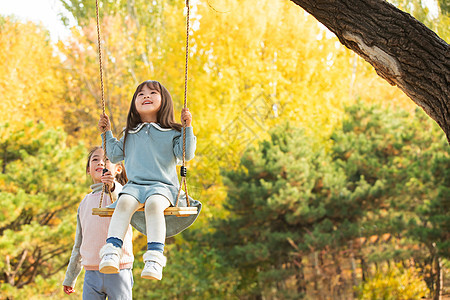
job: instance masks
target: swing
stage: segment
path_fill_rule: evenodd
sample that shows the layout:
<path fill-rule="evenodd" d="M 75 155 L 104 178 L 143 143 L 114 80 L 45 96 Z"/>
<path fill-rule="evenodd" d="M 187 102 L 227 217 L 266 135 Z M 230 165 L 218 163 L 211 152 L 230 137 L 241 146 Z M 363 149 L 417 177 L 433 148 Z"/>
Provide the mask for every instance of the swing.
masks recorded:
<path fill-rule="evenodd" d="M 185 122 L 183 122 L 183 155 L 182 164 L 180 172 L 181 178 L 181 182 L 177 197 L 175 206 L 169 207 L 164 211 L 164 215 L 173 215 L 179 217 L 185 217 L 197 214 L 197 207 L 191 207 L 188 194 L 186 177 L 187 173 L 185 158 L 186 138 Z M 186 18 L 186 40 L 185 63 L 185 73 L 184 96 L 184 108 L 187 108 L 187 91 L 188 69 L 189 43 L 189 15 L 190 13 L 189 0 L 186 0 L 187 17 Z M 105 104 L 104 95 L 103 78 L 100 36 L 98 0 L 96 0 L 96 11 L 97 31 L 98 43 L 99 65 L 100 71 L 102 112 L 105 114 Z M 102 217 L 111 217 L 114 211 L 114 208 L 101 207 L 104 194 L 107 192 L 112 200 L 111 193 L 107 185 L 103 184 L 102 192 L 98 208 L 92 208 L 92 214 Z M 178 207 L 179 199 L 182 189 L 184 183 L 187 207 Z M 107 157 L 106 150 L 106 138 L 103 139 L 104 158 L 105 162 Z M 140 207 L 137 211 L 144 211 L 144 207 Z"/>

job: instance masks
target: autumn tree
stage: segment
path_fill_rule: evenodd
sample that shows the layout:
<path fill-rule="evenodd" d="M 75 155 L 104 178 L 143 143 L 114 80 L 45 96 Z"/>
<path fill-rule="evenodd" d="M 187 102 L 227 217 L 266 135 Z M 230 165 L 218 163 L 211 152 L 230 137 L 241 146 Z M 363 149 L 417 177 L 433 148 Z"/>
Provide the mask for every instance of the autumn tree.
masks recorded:
<path fill-rule="evenodd" d="M 0 61 L 0 93 L 2 97 L 0 104 L 0 120 L 15 124 L 22 123 L 28 120 L 43 121 L 56 126 L 61 125 L 63 121 L 64 98 L 62 93 L 64 84 L 59 66 L 59 57 L 55 55 L 48 31 L 41 26 L 31 22 L 23 23 L 11 17 L 0 16 Z"/>
<path fill-rule="evenodd" d="M 235 168 L 239 163 L 239 157 L 247 147 L 268 136 L 269 129 L 287 119 L 303 127 L 308 136 L 326 137 L 339 122 L 345 104 L 353 102 L 357 98 L 364 98 L 368 102 L 378 102 L 383 98 L 395 99 L 395 105 L 405 105 L 407 98 L 399 91 L 386 85 L 374 75 L 373 71 L 366 67 L 358 57 L 343 47 L 329 31 L 296 6 L 284 1 L 261 2 L 257 1 L 204 1 L 198 3 L 199 26 L 193 33 L 191 39 L 194 50 L 190 62 L 190 103 L 196 113 L 195 125 L 200 131 L 195 171 L 205 176 L 198 176 L 206 200 L 213 196 L 216 200 L 205 209 L 221 207 L 218 195 L 223 197 L 219 167 Z M 377 97 L 373 90 L 380 91 Z"/>
<path fill-rule="evenodd" d="M 288 119 L 300 123 L 310 135 L 326 136 L 338 122 L 344 105 L 361 96 L 369 102 L 387 97 L 402 106 L 406 97 L 374 77 L 373 72 L 362 64 L 360 59 L 337 43 L 337 39 L 311 17 L 302 13 L 300 8 L 287 2 L 281 1 L 261 4 L 257 1 L 227 1 L 222 3 L 215 1 L 200 1 L 192 5 L 190 41 L 191 45 L 189 76 L 188 105 L 195 114 L 195 126 L 199 141 L 196 161 L 191 164 L 200 173 L 209 175 L 194 177 L 205 196 L 223 194 L 213 178 L 220 181 L 219 165 L 237 165 L 239 156 L 246 147 L 267 135 L 268 129 L 283 120 Z M 140 1 L 99 1 L 104 52 L 105 83 L 107 112 L 113 116 L 113 123 L 117 134 L 122 130 L 131 94 L 136 84 L 143 79 L 153 78 L 159 80 L 169 88 L 175 101 L 176 112 L 180 109 L 183 97 L 185 22 L 183 11 L 184 3 L 167 1 L 144 3 Z M 68 73 L 67 98 L 69 102 L 67 113 L 67 131 L 72 135 L 86 139 L 98 135 L 95 125 L 100 111 L 100 86 L 97 61 L 95 23 L 95 1 L 91 0 L 63 1 L 82 28 L 64 48 Z M 372 90 L 380 92 L 376 98 Z"/>
<path fill-rule="evenodd" d="M 111 116 L 114 133 L 119 134 L 125 125 L 126 115 L 132 95 L 136 86 L 144 80 L 153 79 L 161 81 L 170 91 L 174 99 L 177 113 L 181 110 L 183 97 L 184 47 L 185 31 L 184 27 L 183 4 L 171 2 L 118 1 L 113 3 L 108 1 L 100 1 L 100 23 L 103 58 L 102 63 L 105 97 L 106 113 Z M 65 92 L 68 104 L 66 112 L 66 130 L 75 138 L 92 141 L 98 140 L 98 131 L 96 125 L 101 109 L 100 100 L 101 98 L 97 34 L 95 16 L 95 1 L 91 0 L 62 2 L 77 21 L 79 27 L 73 28 L 73 35 L 59 47 L 65 58 L 64 64 L 67 84 Z"/>
<path fill-rule="evenodd" d="M 337 38 L 298 6 L 286 1 L 195 1 L 192 5 L 190 40 L 191 44 L 188 103 L 194 114 L 198 146 L 196 159 L 189 164 L 190 193 L 205 203 L 202 215 L 191 230 L 168 242 L 167 253 L 170 259 L 177 262 L 166 267 L 167 279 L 160 289 L 149 289 L 137 280 L 135 290 L 146 298 L 182 298 L 186 297 L 213 298 L 274 293 L 268 289 L 259 290 L 253 279 L 283 287 L 283 277 L 300 283 L 294 292 L 287 287 L 285 295 L 300 295 L 312 287 L 302 283 L 327 284 L 325 275 L 319 280 L 302 278 L 302 274 L 307 274 L 306 263 L 314 263 L 319 271 L 329 261 L 335 275 L 351 249 L 365 276 L 370 276 L 367 266 L 412 256 L 429 269 L 423 275 L 433 290 L 439 273 L 439 265 L 446 256 L 448 219 L 442 209 L 448 194 L 447 154 L 442 152 L 434 134 L 425 139 L 431 127 L 425 118 L 413 121 L 404 114 L 386 114 L 385 118 L 368 112 L 362 117 L 355 109 L 344 123 L 349 130 L 336 130 L 343 122 L 344 106 L 360 98 L 367 103 L 381 103 L 390 108 L 401 106 L 412 112 L 410 102 L 400 90 L 389 86 L 358 55 L 343 47 Z M 1 119 L 11 122 L 1 128 L 2 173 L 0 188 L 5 203 L 2 244 L 10 260 L 1 262 L 6 270 L 1 289 L 12 295 L 24 295 L 30 291 L 45 294 L 59 284 L 63 265 L 70 251 L 75 205 L 79 200 L 76 180 L 81 178 L 69 161 L 69 152 L 83 161 L 78 152 L 64 143 L 77 144 L 78 139 L 96 145 L 100 141 L 96 125 L 100 111 L 100 88 L 94 0 L 63 0 L 64 4 L 78 22 L 71 36 L 53 48 L 47 32 L 35 24 L 17 22 L 6 17 L 1 19 L 0 88 L 5 98 L 0 104 Z M 374 246 L 359 253 L 354 239 L 358 222 L 338 225 L 347 236 L 339 236 L 325 223 L 309 234 L 305 249 L 296 235 L 283 244 L 292 252 L 287 254 L 270 243 L 291 233 L 282 232 L 280 236 L 269 230 L 244 237 L 245 242 L 263 237 L 269 244 L 247 249 L 256 249 L 253 257 L 237 256 L 235 265 L 224 258 L 223 250 L 230 246 L 216 247 L 217 239 L 210 239 L 210 219 L 230 217 L 228 206 L 220 169 L 237 170 L 245 149 L 270 138 L 269 129 L 287 121 L 303 130 L 292 133 L 292 144 L 312 162 L 304 165 L 294 160 L 289 178 L 300 178 L 293 166 L 309 167 L 311 171 L 306 181 L 313 190 L 301 190 L 309 197 L 327 200 L 322 181 L 313 176 L 324 174 L 337 182 L 328 189 L 335 192 L 343 186 L 353 192 L 360 182 L 362 194 L 380 190 L 388 196 L 376 199 L 391 209 L 369 210 L 369 203 L 346 203 L 336 209 L 335 215 L 346 209 L 366 224 L 362 236 L 396 233 L 400 240 L 392 240 L 390 245 Z M 100 1 L 100 13 L 107 112 L 112 118 L 116 135 L 123 128 L 132 93 L 139 82 L 150 78 L 159 80 L 171 91 L 178 113 L 183 101 L 185 18 L 183 1 Z M 431 22 L 425 10 L 416 16 L 422 23 L 436 25 L 432 29 L 442 36 L 450 27 L 447 19 Z M 420 135 L 420 146 L 392 131 L 404 128 L 406 137 L 416 130 L 402 127 L 402 122 L 427 129 Z M 262 253 L 264 259 L 271 250 L 280 252 L 280 260 L 287 259 L 287 264 L 264 260 L 260 274 L 253 269 Z M 36 191 L 39 181 L 55 181 L 55 170 L 68 181 Z M 311 200 L 301 215 L 316 220 L 310 210 L 319 214 L 323 207 Z M 344 217 L 334 217 L 331 203 L 325 202 L 326 216 L 339 223 Z M 46 125 L 15 126 L 27 119 L 47 121 Z M 295 220 L 294 214 L 289 206 L 277 212 L 281 221 L 286 215 Z M 402 179 L 412 177 L 410 196 L 405 194 Z M 22 275 L 28 267 L 48 277 Z M 250 216 L 256 215 L 255 222 L 268 226 L 257 212 L 247 210 Z M 38 223 L 48 238 L 32 233 Z M 50 128 L 62 124 L 69 137 Z M 389 125 L 382 130 L 369 125 L 372 119 L 377 124 Z M 55 254 L 47 264 L 42 260 L 53 249 Z M 242 254 L 246 248 L 239 245 L 232 254 Z M 54 155 L 44 146 L 47 142 L 58 154 Z M 136 250 L 138 254 L 145 245 L 138 240 Z M 275 166 L 271 160 L 265 165 L 260 161 L 258 167 Z M 61 209 L 65 199 L 71 203 L 70 208 Z M 53 242 L 57 237 L 62 242 L 58 250 Z M 405 149 L 396 143 L 396 139 L 406 143 Z M 259 193 L 273 193 L 262 186 Z M 243 261 L 244 266 L 241 271 L 234 267 Z M 400 183 L 386 178 L 394 174 Z M 7 238 L 19 245 L 14 250 Z M 333 132 L 335 143 L 330 145 L 329 138 Z M 391 168 L 380 168 L 382 164 L 396 165 Z M 309 252 L 299 261 L 298 253 Z M 282 193 L 281 180 L 276 187 Z M 36 204 L 31 210 L 25 203 Z M 46 160 L 54 165 L 41 165 Z M 397 251 L 395 242 L 403 247 Z M 429 201 L 416 200 L 430 197 Z"/>
<path fill-rule="evenodd" d="M 293 1 L 315 17 L 338 37 L 341 43 L 371 63 L 379 75 L 391 84 L 396 85 L 429 114 L 443 128 L 444 132 L 448 132 L 446 117 L 447 111 L 448 82 L 444 75 L 448 72 L 448 45 L 432 31 L 406 13 L 381 0 L 371 0 L 361 3 L 352 1 L 333 3 L 326 1 Z M 100 0 L 101 16 L 119 15 L 123 20 L 128 19 L 138 27 L 138 32 L 152 30 L 152 35 L 141 35 L 141 41 L 146 41 L 137 48 L 145 50 L 137 56 L 144 65 L 154 70 L 152 55 L 167 58 L 171 51 L 162 56 L 157 55 L 165 52 L 157 51 L 176 39 L 178 45 L 175 49 L 182 50 L 182 30 L 181 5 L 163 1 L 147 3 L 139 0 L 109 2 Z M 88 26 L 95 15 L 95 0 L 63 0 L 63 4 L 74 16 L 80 26 Z M 199 2 L 195 8 L 200 10 L 201 23 L 211 32 L 219 32 L 209 27 L 207 19 L 208 15 L 218 16 L 217 12 L 229 19 L 229 13 L 235 10 L 235 1 L 228 1 L 224 7 L 213 2 Z M 255 35 L 247 36 L 246 40 L 263 41 L 261 45 L 254 44 L 251 48 L 256 50 L 267 41 L 256 31 L 260 28 L 267 32 L 282 27 L 278 26 L 271 28 L 261 27 L 258 18 L 250 18 L 244 26 L 237 26 L 242 33 L 254 31 Z M 272 8 L 264 10 L 269 17 L 283 15 L 284 11 Z M 259 16 L 255 7 L 264 7 L 259 5 L 253 5 L 249 2 L 252 12 L 246 16 Z M 273 51 L 261 51 L 273 61 L 277 60 Z M 211 48 L 203 50 L 199 49 L 197 53 L 209 53 L 213 44 L 204 44 Z M 447 12 L 444 1 L 440 1 L 441 12 Z M 239 3 L 239 8 L 245 10 L 247 3 Z M 193 33 L 193 43 L 201 42 Z M 179 13 L 177 18 L 166 18 L 174 15 L 175 10 Z M 435 86 L 436 92 L 430 93 L 430 86 Z M 269 76 L 272 87 L 277 82 Z M 164 59 L 166 62 L 181 61 Z M 277 18 L 278 22 L 283 22 L 283 18 Z M 179 28 L 169 26 L 176 23 Z M 271 37 L 283 36 L 275 33 Z M 424 78 L 425 74 L 434 74 L 428 77 Z M 424 38 L 417 39 L 418 33 Z M 266 69 L 267 74 L 271 73 L 271 69 Z M 228 31 L 226 36 L 233 32 Z M 271 2 L 272 5 L 279 2 Z M 203 37 L 200 33 L 198 37 Z"/>

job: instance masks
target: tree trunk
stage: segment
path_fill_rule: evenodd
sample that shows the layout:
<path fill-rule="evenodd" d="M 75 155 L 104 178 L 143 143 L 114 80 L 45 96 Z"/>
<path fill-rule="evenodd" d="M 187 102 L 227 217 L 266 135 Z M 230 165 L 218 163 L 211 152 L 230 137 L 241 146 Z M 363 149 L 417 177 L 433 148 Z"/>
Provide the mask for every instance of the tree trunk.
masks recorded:
<path fill-rule="evenodd" d="M 365 283 L 367 278 L 366 273 L 367 272 L 366 267 L 365 261 L 362 255 L 358 258 L 360 258 L 361 266 L 361 271 L 362 283 Z"/>
<path fill-rule="evenodd" d="M 314 251 L 313 255 L 312 253 L 313 259 L 312 257 L 313 264 L 314 274 L 313 272 L 314 284 L 314 295 L 318 297 L 319 299 L 319 294 L 321 297 L 321 294 L 319 290 L 319 281 L 321 274 L 320 266 L 319 265 L 318 252 L 316 251 Z"/>
<path fill-rule="evenodd" d="M 354 253 L 354 245 L 353 241 L 350 241 L 349 243 L 350 257 L 351 273 L 352 287 L 354 288 L 358 286 L 357 277 L 357 270 L 356 261 Z M 353 297 L 356 299 L 358 295 L 357 294 L 357 290 L 355 289 L 353 289 Z"/>
<path fill-rule="evenodd" d="M 342 44 L 358 54 L 373 66 L 378 74 L 392 85 L 396 85 L 431 117 L 435 120 L 445 133 L 450 144 L 450 46 L 431 30 L 408 14 L 398 9 L 384 0 L 291 0 L 309 13 L 336 35 Z"/>
<path fill-rule="evenodd" d="M 440 257 L 436 254 L 434 259 L 435 261 L 435 279 L 436 277 L 435 284 L 435 289 L 434 293 L 433 300 L 440 300 L 442 299 L 443 279 L 443 272 L 442 263 Z"/>

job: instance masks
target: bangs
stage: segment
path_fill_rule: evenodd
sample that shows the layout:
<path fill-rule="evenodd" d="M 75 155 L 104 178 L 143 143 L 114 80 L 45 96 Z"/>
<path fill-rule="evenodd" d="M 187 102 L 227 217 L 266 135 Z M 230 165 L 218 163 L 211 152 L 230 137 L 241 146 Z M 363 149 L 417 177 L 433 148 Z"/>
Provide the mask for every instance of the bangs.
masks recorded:
<path fill-rule="evenodd" d="M 159 82 L 157 81 L 149 80 L 142 83 L 137 91 L 138 92 L 140 92 L 143 88 L 145 86 L 150 89 L 152 90 L 156 90 L 157 91 L 161 94 L 162 93 L 161 88 L 161 86 Z"/>

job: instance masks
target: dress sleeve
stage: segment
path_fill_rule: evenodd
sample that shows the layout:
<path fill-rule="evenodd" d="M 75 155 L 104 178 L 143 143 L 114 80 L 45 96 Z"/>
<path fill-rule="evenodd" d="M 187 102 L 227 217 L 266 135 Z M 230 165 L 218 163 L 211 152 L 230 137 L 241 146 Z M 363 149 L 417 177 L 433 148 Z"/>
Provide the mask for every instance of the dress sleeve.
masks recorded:
<path fill-rule="evenodd" d="M 116 139 L 113 135 L 111 131 L 108 131 L 101 135 L 102 139 L 103 142 L 105 138 L 106 135 L 106 152 L 108 157 L 111 161 L 113 163 L 117 163 L 123 160 L 124 159 L 123 152 L 123 141 L 124 137 L 123 137 L 119 140 Z"/>
<path fill-rule="evenodd" d="M 70 259 L 65 276 L 65 278 L 63 282 L 63 286 L 67 286 L 74 287 L 77 279 L 81 271 L 82 266 L 81 265 L 81 258 L 80 249 L 82 241 L 82 231 L 79 214 L 77 212 L 77 224 L 75 240 Z"/>
<path fill-rule="evenodd" d="M 196 146 L 196 137 L 193 132 L 193 127 L 185 127 L 187 128 L 182 128 L 181 134 L 178 136 L 174 138 L 174 153 L 176 157 L 180 160 L 182 160 L 183 146 L 183 130 L 186 129 L 186 151 L 185 155 L 186 161 L 188 161 L 194 158 L 195 154 Z"/>

